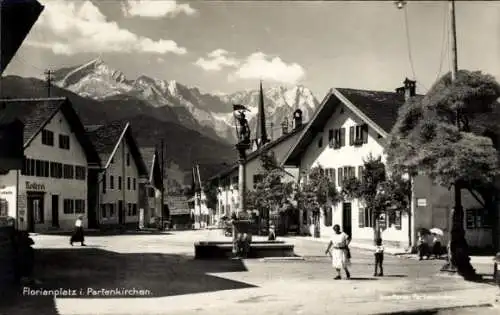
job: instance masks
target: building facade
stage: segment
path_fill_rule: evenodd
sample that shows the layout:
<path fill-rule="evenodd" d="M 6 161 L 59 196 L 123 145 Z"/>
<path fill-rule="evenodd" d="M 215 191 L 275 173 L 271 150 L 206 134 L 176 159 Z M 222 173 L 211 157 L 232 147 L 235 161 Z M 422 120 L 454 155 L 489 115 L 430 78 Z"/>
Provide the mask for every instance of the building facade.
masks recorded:
<path fill-rule="evenodd" d="M 89 200 L 89 191 L 88 176 L 89 170 L 98 169 L 100 165 L 99 157 L 85 134 L 84 129 L 76 113 L 67 99 L 61 98 L 52 98 L 48 99 L 10 100 L 1 101 L 6 105 L 3 115 L 12 115 L 20 119 L 24 124 L 24 148 L 25 160 L 23 170 L 14 170 L 0 177 L 0 214 L 16 218 L 18 229 L 32 232 L 36 232 L 57 229 L 67 230 L 72 228 L 77 217 L 83 215 L 84 226 L 87 226 L 88 209 L 94 205 Z"/>
<path fill-rule="evenodd" d="M 332 89 L 326 96 L 303 133 L 287 154 L 283 165 L 299 167 L 299 182 L 307 180 L 307 174 L 314 166 L 322 166 L 340 191 L 344 182 L 351 177 L 359 178 L 363 171 L 364 162 L 369 156 L 380 157 L 384 163 L 386 139 L 396 121 L 399 108 L 408 97 L 421 97 L 416 95 L 414 81 L 405 81 L 405 87 L 392 92 L 369 91 L 349 89 Z M 420 228 L 441 228 L 445 233 L 444 240 L 446 243 L 451 226 L 450 210 L 453 206 L 453 190 L 435 185 L 425 176 L 419 175 L 412 179 L 412 200 L 410 209 L 393 209 L 381 217 L 382 239 L 387 243 L 403 248 L 416 246 L 417 233 Z M 341 202 L 321 211 L 318 219 L 314 220 L 311 214 L 301 210 L 301 223 L 302 231 L 311 233 L 314 228 L 319 229 L 320 237 L 328 237 L 333 233 L 332 226 L 338 224 L 358 242 L 373 242 L 373 223 L 371 214 L 360 200 L 354 199 Z M 462 197 L 469 219 L 467 239 L 471 246 L 480 247 L 491 246 L 492 236 L 490 228 L 483 223 L 480 227 L 471 223 L 481 220 L 480 204 L 465 190 Z"/>
<path fill-rule="evenodd" d="M 147 182 L 147 169 L 132 133 L 128 122 L 117 121 L 101 126 L 87 126 L 87 133 L 101 158 L 103 166 L 96 177 L 95 185 L 99 188 L 95 196 L 99 206 L 96 210 L 97 225 L 101 228 L 124 226 L 139 228 L 140 214 L 147 206 L 147 192 L 141 190 Z"/>
<path fill-rule="evenodd" d="M 140 151 L 147 168 L 148 174 L 147 181 L 142 189 L 147 193 L 147 205 L 145 208 L 143 221 L 149 223 L 154 218 L 161 218 L 161 213 L 162 209 L 161 202 L 161 194 L 162 184 L 161 167 L 158 153 L 155 147 L 141 147 Z"/>

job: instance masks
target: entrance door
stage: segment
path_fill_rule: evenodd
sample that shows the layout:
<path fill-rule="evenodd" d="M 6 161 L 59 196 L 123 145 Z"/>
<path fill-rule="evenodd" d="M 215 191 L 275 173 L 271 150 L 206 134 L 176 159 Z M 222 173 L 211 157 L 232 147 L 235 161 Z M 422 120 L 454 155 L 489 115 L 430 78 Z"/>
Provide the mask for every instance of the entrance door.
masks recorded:
<path fill-rule="evenodd" d="M 124 205 L 122 200 L 121 200 L 119 201 L 118 202 L 118 214 L 119 224 L 124 224 Z"/>
<path fill-rule="evenodd" d="M 343 203 L 342 212 L 342 228 L 343 232 L 344 232 L 350 236 L 352 236 L 352 208 L 351 203 Z"/>
<path fill-rule="evenodd" d="M 52 226 L 58 228 L 59 228 L 59 196 L 57 195 L 52 195 L 51 211 L 52 213 Z"/>
<path fill-rule="evenodd" d="M 44 223 L 44 200 L 43 195 L 35 194 L 37 195 L 32 195 L 28 194 L 27 199 L 27 206 L 28 232 L 35 232 L 35 225 Z"/>

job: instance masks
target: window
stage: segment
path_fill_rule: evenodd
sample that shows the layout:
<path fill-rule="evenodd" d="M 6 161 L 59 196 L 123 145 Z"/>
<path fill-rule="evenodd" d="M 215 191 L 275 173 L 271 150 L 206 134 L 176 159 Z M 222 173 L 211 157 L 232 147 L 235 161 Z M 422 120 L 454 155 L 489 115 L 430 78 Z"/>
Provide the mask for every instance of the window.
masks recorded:
<path fill-rule="evenodd" d="M 351 126 L 349 131 L 350 133 L 349 138 L 350 136 L 350 145 L 361 145 L 365 143 L 367 143 L 368 137 L 368 128 L 367 124 L 365 124 L 361 125 Z"/>
<path fill-rule="evenodd" d="M 318 140 L 318 147 L 321 148 L 323 147 L 323 136 L 321 133 Z"/>
<path fill-rule="evenodd" d="M 358 166 L 358 178 L 361 182 L 363 179 L 363 168 L 364 170 L 363 166 Z"/>
<path fill-rule="evenodd" d="M 341 186 L 342 186 L 343 182 L 348 179 L 351 178 L 355 177 L 355 168 L 350 166 L 343 166 L 345 167 L 338 168 L 338 185 Z"/>
<path fill-rule="evenodd" d="M 133 204 L 132 207 L 132 214 L 133 216 L 137 216 L 137 204 Z"/>
<path fill-rule="evenodd" d="M 54 133 L 51 131 L 44 129 L 42 131 L 42 144 L 49 146 L 54 146 Z"/>
<path fill-rule="evenodd" d="M 67 135 L 65 135 L 59 134 L 59 148 L 67 150 L 71 149 L 70 148 L 70 137 Z"/>
<path fill-rule="evenodd" d="M 72 165 L 64 164 L 63 167 L 63 178 L 68 179 L 73 179 L 74 177 L 74 166 Z"/>
<path fill-rule="evenodd" d="M 335 146 L 334 131 L 333 129 L 329 129 L 328 132 L 328 143 L 330 147 L 334 147 Z"/>
<path fill-rule="evenodd" d="M 101 217 L 103 218 L 107 218 L 107 208 L 106 204 L 101 204 L 100 209 L 101 213 Z"/>
<path fill-rule="evenodd" d="M 338 185 L 341 186 L 343 185 L 343 168 L 338 168 L 338 173 L 337 171 L 338 179 Z"/>
<path fill-rule="evenodd" d="M 345 128 L 340 128 L 338 129 L 330 129 L 329 132 L 329 146 L 335 149 L 338 149 L 344 146 L 345 146 Z"/>
<path fill-rule="evenodd" d="M 85 180 L 86 178 L 86 168 L 82 166 L 75 166 L 75 179 L 81 180 Z"/>
<path fill-rule="evenodd" d="M 152 187 L 151 186 L 148 190 L 149 194 L 148 195 L 150 198 L 154 198 L 155 196 L 155 189 Z"/>
<path fill-rule="evenodd" d="M 253 175 L 253 188 L 256 189 L 258 184 L 261 183 L 264 177 L 262 174 L 257 174 Z"/>
<path fill-rule="evenodd" d="M 115 160 L 114 162 L 114 156 L 111 160 L 111 164 L 114 164 Z"/>
<path fill-rule="evenodd" d="M 335 172 L 336 173 L 334 168 L 327 168 L 326 170 L 325 168 L 326 175 L 333 184 L 335 185 L 336 180 L 336 176 Z"/>
<path fill-rule="evenodd" d="M 64 199 L 63 204 L 63 210 L 64 214 L 73 214 L 74 212 L 74 200 L 70 199 Z"/>
<path fill-rule="evenodd" d="M 122 188 L 122 178 L 120 175 L 118 178 L 118 190 L 121 190 Z"/>
<path fill-rule="evenodd" d="M 127 177 L 127 190 L 131 190 L 131 178 L 129 177 Z"/>
<path fill-rule="evenodd" d="M 133 190 L 136 190 L 137 183 L 136 178 L 133 178 Z"/>
<path fill-rule="evenodd" d="M 62 164 L 57 162 L 50 162 L 50 177 L 55 178 L 62 178 Z"/>
<path fill-rule="evenodd" d="M 109 187 L 110 189 L 114 189 L 114 176 L 110 176 L 109 183 Z"/>
<path fill-rule="evenodd" d="M 109 211 L 109 217 L 114 217 L 115 215 L 115 204 L 111 203 L 109 205 L 108 203 Z"/>
<path fill-rule="evenodd" d="M 127 215 L 130 216 L 132 215 L 132 204 L 130 203 L 127 204 L 128 211 Z"/>
<path fill-rule="evenodd" d="M 5 199 L 1 198 L 0 201 L 0 217 L 4 217 L 8 216 L 8 201 Z"/>
<path fill-rule="evenodd" d="M 105 194 L 106 192 L 106 174 L 103 174 L 102 181 L 102 193 Z"/>
<path fill-rule="evenodd" d="M 332 207 L 327 205 L 324 211 L 325 226 L 327 226 L 329 227 L 333 225 L 333 214 Z"/>
<path fill-rule="evenodd" d="M 396 230 L 401 230 L 402 226 L 401 221 L 401 211 L 399 210 L 395 210 L 397 211 L 390 211 L 388 214 L 388 227 L 394 226 Z"/>
<path fill-rule="evenodd" d="M 43 177 L 42 176 L 43 169 L 42 162 L 41 160 L 35 160 L 35 176 L 39 177 Z"/>
<path fill-rule="evenodd" d="M 127 153 L 126 158 L 126 162 L 127 166 L 130 166 L 130 153 Z"/>
<path fill-rule="evenodd" d="M 373 227 L 373 223 L 372 212 L 371 210 L 360 207 L 358 210 L 358 225 L 360 228 L 367 227 Z"/>
<path fill-rule="evenodd" d="M 466 212 L 466 228 L 468 229 L 472 229 L 491 228 L 491 223 L 493 219 L 491 214 L 486 210 L 488 209 L 478 208 L 474 208 L 472 209 L 467 209 Z"/>
<path fill-rule="evenodd" d="M 75 213 L 85 213 L 85 200 L 77 199 L 78 200 L 74 200 L 74 203 Z"/>
<path fill-rule="evenodd" d="M 41 173 L 41 177 L 50 177 L 50 162 L 46 161 L 41 161 L 41 166 L 42 168 Z"/>
<path fill-rule="evenodd" d="M 36 166 L 35 160 L 26 158 L 28 159 L 25 159 L 23 168 L 21 172 L 22 175 L 31 176 L 35 176 L 35 172 Z"/>

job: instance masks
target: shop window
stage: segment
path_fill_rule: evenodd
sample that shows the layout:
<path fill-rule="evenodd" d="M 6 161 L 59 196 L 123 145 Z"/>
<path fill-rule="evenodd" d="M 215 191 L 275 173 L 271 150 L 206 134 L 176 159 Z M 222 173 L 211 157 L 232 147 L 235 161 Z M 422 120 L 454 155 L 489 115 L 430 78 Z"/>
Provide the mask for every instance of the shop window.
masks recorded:
<path fill-rule="evenodd" d="M 64 199 L 63 202 L 63 213 L 66 214 L 73 214 L 74 212 L 74 200 L 72 199 Z"/>
<path fill-rule="evenodd" d="M 0 217 L 4 217 L 8 216 L 8 201 L 5 199 L 1 198 L 0 201 Z"/>

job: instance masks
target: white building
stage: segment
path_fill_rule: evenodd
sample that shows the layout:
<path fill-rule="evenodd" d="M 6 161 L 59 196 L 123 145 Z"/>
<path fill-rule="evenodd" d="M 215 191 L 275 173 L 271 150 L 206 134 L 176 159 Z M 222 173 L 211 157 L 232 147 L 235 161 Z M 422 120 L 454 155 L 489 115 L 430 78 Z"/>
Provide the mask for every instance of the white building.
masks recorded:
<path fill-rule="evenodd" d="M 0 101 L 6 106 L 0 112 L 0 119 L 4 119 L 10 116 L 17 118 L 24 123 L 24 146 L 25 162 L 22 170 L 13 170 L 4 175 L 0 176 L 0 202 L 2 215 L 6 215 L 17 219 L 18 229 L 33 232 L 45 231 L 51 229 L 71 229 L 77 217 L 82 214 L 85 218 L 83 225 L 87 225 L 88 209 L 95 206 L 89 198 L 89 193 L 92 189 L 87 180 L 89 170 L 100 168 L 100 159 L 86 135 L 84 128 L 70 102 L 64 98 L 47 98 L 45 99 L 28 99 L 6 100 Z"/>
<path fill-rule="evenodd" d="M 359 177 L 363 169 L 364 161 L 370 154 L 375 157 L 381 156 L 385 162 L 384 149 L 387 137 L 396 121 L 399 107 L 404 103 L 407 97 L 422 97 L 415 94 L 415 82 L 406 80 L 404 88 L 400 88 L 396 92 L 384 92 L 334 88 L 327 94 L 304 131 L 285 157 L 283 165 L 299 167 L 300 171 L 299 181 L 307 179 L 307 173 L 314 167 L 319 165 L 325 169 L 340 190 L 345 179 L 351 176 Z M 452 190 L 434 185 L 424 176 L 418 176 L 414 179 L 411 211 L 391 211 L 390 215 L 384 218 L 382 225 L 386 226 L 382 233 L 382 237 L 385 243 L 404 248 L 415 245 L 417 231 L 421 228 L 439 227 L 446 232 L 451 228 L 450 210 L 453 205 Z M 347 200 L 320 212 L 319 223 L 320 237 L 329 237 L 332 232 L 332 225 L 339 224 L 345 232 L 351 235 L 356 242 L 373 242 L 373 224 L 371 214 L 359 200 Z M 490 246 L 492 237 L 491 228 L 484 228 L 484 224 L 480 227 L 474 226 L 467 230 L 467 240 L 472 247 L 483 247 Z M 479 203 L 465 190 L 462 201 L 467 213 L 471 212 L 478 213 Z M 303 211 L 301 217 L 303 230 L 308 231 L 310 224 L 319 222 Z M 484 218 L 478 220 L 484 222 Z"/>
<path fill-rule="evenodd" d="M 103 228 L 117 226 L 127 226 L 131 228 L 138 228 L 140 208 L 144 209 L 147 205 L 144 194 L 140 193 L 140 184 L 146 184 L 148 174 L 147 169 L 135 140 L 128 122 L 116 121 L 106 125 L 96 126 L 87 126 L 87 133 L 102 160 L 103 167 L 92 183 L 99 188 L 95 197 L 99 206 L 96 216 L 98 227 Z"/>

